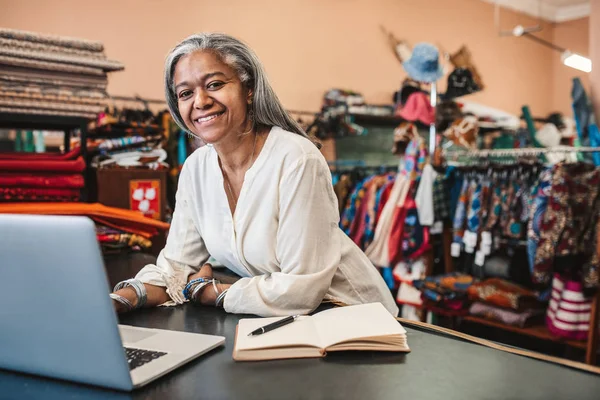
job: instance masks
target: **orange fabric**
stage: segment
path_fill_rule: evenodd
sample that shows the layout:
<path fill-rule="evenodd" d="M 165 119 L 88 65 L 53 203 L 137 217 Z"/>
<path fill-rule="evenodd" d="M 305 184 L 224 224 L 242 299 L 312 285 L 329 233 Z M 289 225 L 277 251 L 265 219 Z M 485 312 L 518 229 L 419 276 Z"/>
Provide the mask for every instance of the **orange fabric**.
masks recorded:
<path fill-rule="evenodd" d="M 105 223 L 110 226 L 117 227 L 126 231 L 148 237 L 155 235 L 160 230 L 168 230 L 170 225 L 164 222 L 145 217 L 137 211 L 123 209 L 105 206 L 99 203 L 5 203 L 0 205 L 0 213 L 19 214 L 64 215 L 80 215 L 87 216 L 101 223 Z"/>

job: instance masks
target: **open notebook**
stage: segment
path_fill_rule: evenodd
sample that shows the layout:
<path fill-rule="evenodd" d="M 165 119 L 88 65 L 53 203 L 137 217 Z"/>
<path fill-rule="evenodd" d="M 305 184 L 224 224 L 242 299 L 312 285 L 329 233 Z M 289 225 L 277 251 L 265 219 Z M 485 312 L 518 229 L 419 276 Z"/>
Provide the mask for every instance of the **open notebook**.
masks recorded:
<path fill-rule="evenodd" d="M 247 336 L 253 330 L 280 319 L 282 317 L 242 319 L 238 323 L 233 354 L 233 358 L 238 361 L 264 360 L 294 358 L 308 358 L 323 357 L 330 351 L 356 350 L 409 352 L 405 330 L 380 302 L 368 304 L 336 308 L 320 312 L 312 316 L 301 316 L 294 322 L 261 335 Z"/>

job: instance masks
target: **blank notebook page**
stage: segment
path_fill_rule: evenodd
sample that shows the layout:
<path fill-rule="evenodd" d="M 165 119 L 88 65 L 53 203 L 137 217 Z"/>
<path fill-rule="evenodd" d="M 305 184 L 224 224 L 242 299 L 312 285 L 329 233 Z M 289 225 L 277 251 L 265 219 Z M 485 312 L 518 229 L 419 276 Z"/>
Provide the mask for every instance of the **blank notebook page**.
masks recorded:
<path fill-rule="evenodd" d="M 260 318 L 248 319 L 241 319 L 239 322 L 236 342 L 236 346 L 238 350 L 244 350 L 295 345 L 311 345 L 315 347 L 319 347 L 319 339 L 315 328 L 310 317 L 302 316 L 295 321 L 291 323 L 260 335 L 252 336 L 248 336 L 249 333 L 256 329 L 283 318 L 281 317 Z"/>
<path fill-rule="evenodd" d="M 323 348 L 339 343 L 350 340 L 355 340 L 360 338 L 406 334 L 406 331 L 381 303 L 372 303 L 368 304 L 336 308 L 318 313 L 313 316 L 315 326 L 321 339 Z"/>

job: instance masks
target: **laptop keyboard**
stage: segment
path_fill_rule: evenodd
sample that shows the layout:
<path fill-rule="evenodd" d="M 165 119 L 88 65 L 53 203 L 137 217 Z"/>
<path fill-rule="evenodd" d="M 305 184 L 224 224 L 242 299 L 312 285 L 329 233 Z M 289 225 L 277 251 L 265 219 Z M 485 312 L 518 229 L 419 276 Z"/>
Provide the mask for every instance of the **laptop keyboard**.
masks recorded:
<path fill-rule="evenodd" d="M 132 348 L 125 347 L 126 355 L 130 371 L 145 364 L 151 361 L 161 357 L 168 353 L 163 352 Z"/>

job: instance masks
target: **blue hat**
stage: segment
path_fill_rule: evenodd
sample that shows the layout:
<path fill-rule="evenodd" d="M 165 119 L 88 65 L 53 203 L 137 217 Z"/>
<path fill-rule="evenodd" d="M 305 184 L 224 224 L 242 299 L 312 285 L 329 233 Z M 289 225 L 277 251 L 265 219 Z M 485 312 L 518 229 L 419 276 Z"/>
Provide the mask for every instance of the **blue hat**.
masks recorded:
<path fill-rule="evenodd" d="M 434 82 L 443 76 L 443 70 L 439 62 L 439 50 L 434 46 L 427 43 L 420 43 L 414 46 L 410 59 L 404 62 L 403 66 L 410 78 L 420 82 Z"/>

